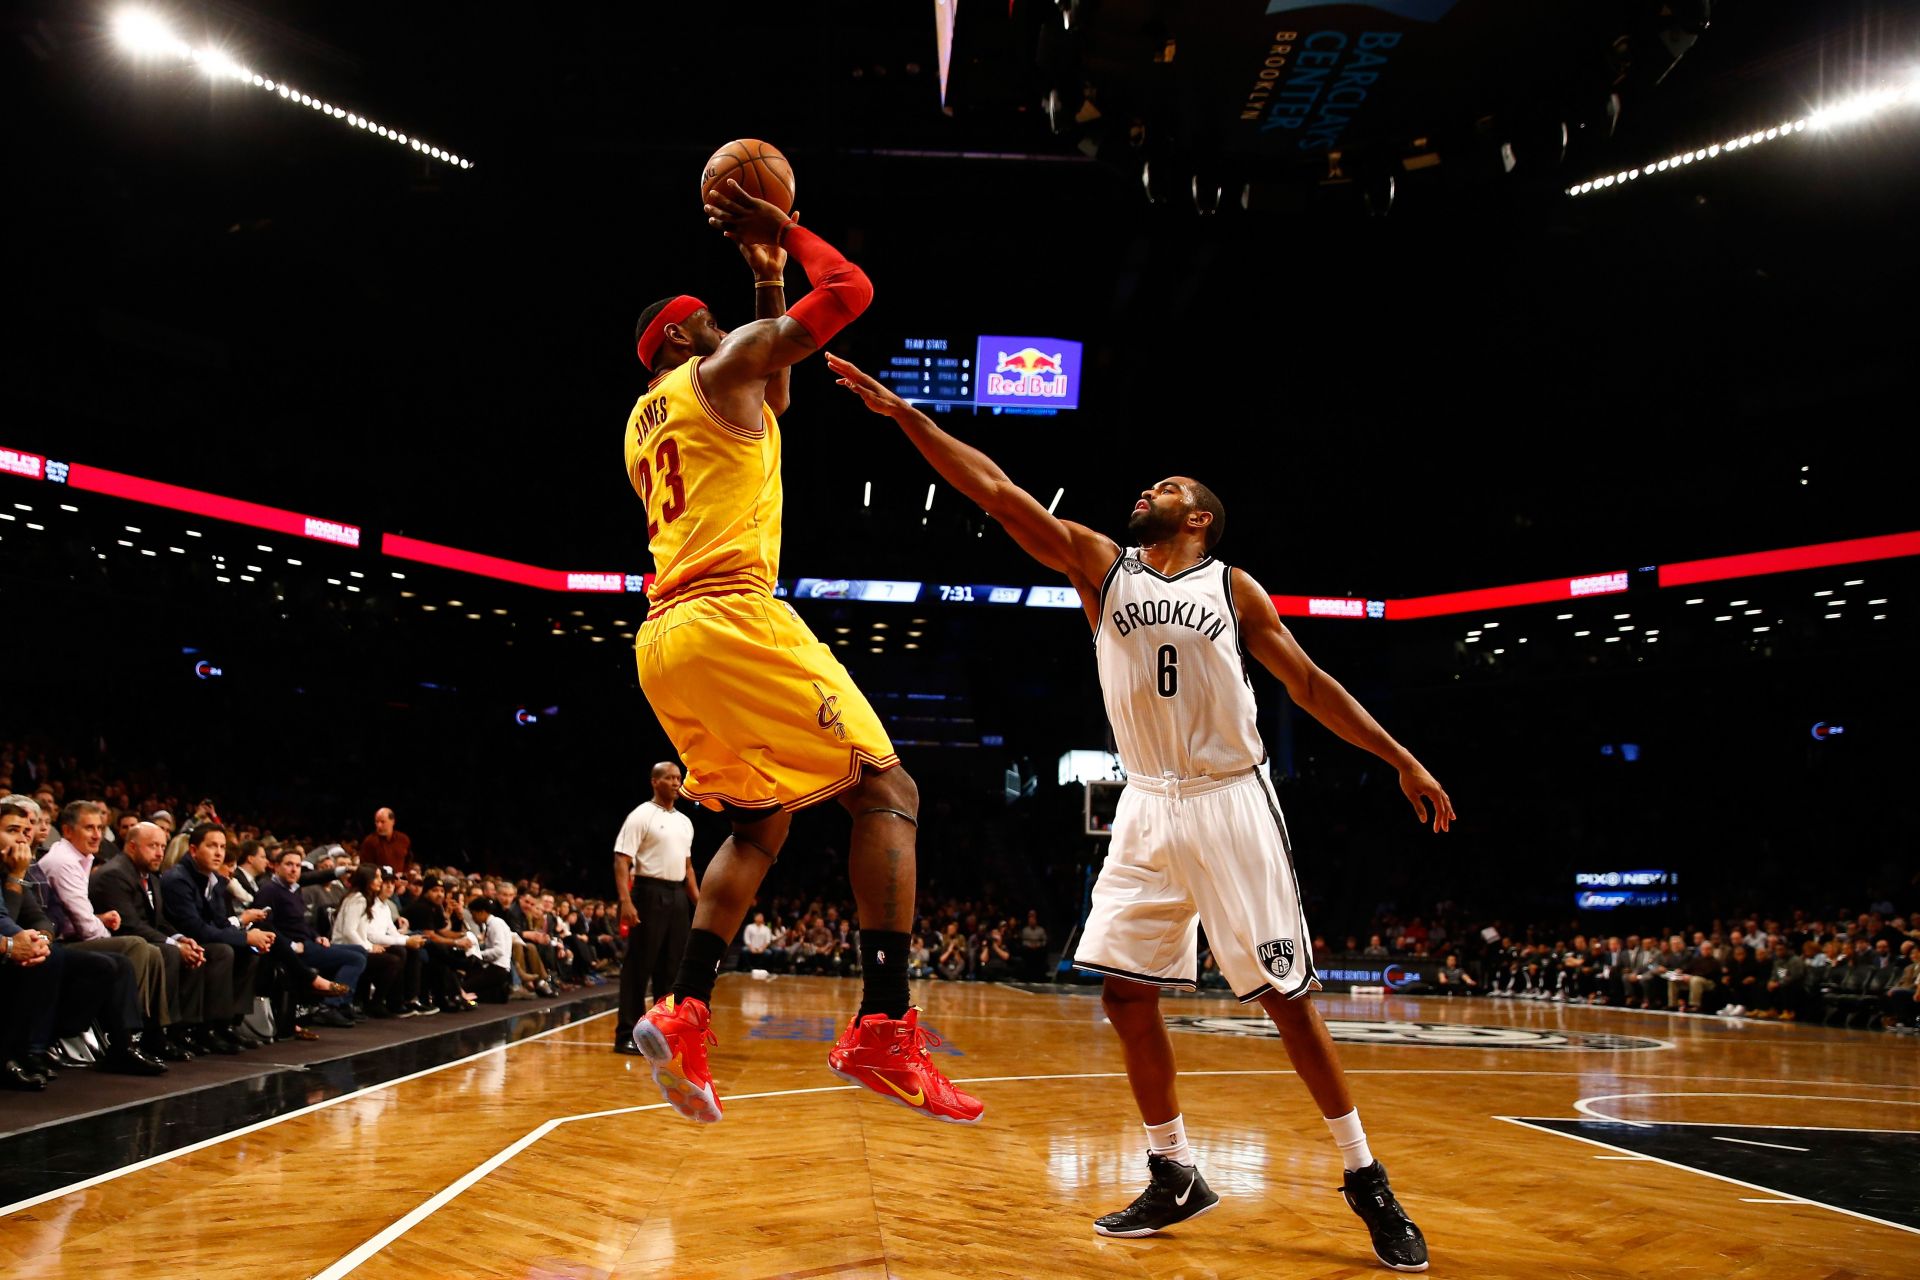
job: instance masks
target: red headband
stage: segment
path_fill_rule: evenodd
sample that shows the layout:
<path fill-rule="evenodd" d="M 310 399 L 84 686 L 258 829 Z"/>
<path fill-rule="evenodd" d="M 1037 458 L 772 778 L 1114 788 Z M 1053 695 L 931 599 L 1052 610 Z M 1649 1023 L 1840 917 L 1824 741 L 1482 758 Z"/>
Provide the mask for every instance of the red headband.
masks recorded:
<path fill-rule="evenodd" d="M 681 323 L 698 310 L 706 309 L 706 304 L 692 295 L 680 295 L 667 304 L 652 320 L 639 338 L 636 350 L 641 363 L 651 370 L 659 348 L 664 339 L 664 330 L 667 325 Z"/>

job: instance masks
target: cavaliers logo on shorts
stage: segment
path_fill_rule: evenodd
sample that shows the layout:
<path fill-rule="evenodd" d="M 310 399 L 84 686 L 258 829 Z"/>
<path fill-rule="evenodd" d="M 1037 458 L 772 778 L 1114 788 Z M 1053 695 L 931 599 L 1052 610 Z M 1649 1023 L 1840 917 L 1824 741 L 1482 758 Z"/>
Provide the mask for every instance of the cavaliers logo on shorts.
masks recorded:
<path fill-rule="evenodd" d="M 1295 943 L 1291 938 L 1261 943 L 1258 948 L 1259 961 L 1275 981 L 1285 980 L 1294 965 Z"/>

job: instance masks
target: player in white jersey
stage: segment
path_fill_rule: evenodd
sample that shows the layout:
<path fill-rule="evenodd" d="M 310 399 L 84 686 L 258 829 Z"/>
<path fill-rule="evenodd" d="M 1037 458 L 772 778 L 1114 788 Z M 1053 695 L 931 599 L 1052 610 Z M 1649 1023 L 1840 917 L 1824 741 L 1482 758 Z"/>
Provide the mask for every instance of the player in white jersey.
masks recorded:
<path fill-rule="evenodd" d="M 1339 683 L 1309 660 L 1280 619 L 1271 599 L 1251 576 L 1212 558 L 1225 526 L 1224 508 L 1209 488 L 1185 476 L 1165 479 L 1140 493 L 1127 526 L 1139 545 L 1126 549 L 1085 526 L 1057 519 L 981 452 L 957 440 L 855 366 L 828 354 L 836 377 L 876 412 L 893 418 L 940 475 L 998 520 L 1029 555 L 1070 578 L 1093 626 L 1102 692 L 1127 780 L 1075 965 L 1104 975 L 1103 1004 L 1121 1042 L 1128 1078 L 1148 1133 L 1150 1185 L 1128 1208 L 1095 1220 L 1096 1233 L 1147 1236 L 1218 1204 L 1191 1154 L 1177 1100 L 1173 1047 L 1157 1005 L 1160 987 L 1196 987 L 1196 926 L 1203 922 L 1220 971 L 1243 1002 L 1258 1002 L 1276 1024 L 1292 1064 L 1323 1113 L 1346 1168 L 1343 1194 L 1367 1227 L 1379 1261 L 1398 1271 L 1426 1270 L 1426 1240 L 1395 1199 L 1383 1167 L 1372 1156 L 1334 1045 L 1309 995 L 1318 986 L 1283 816 L 1266 774 L 1246 656 L 1279 677 L 1295 703 L 1345 739 L 1392 764 L 1419 820 L 1445 832 L 1455 814 L 1445 790 Z"/>

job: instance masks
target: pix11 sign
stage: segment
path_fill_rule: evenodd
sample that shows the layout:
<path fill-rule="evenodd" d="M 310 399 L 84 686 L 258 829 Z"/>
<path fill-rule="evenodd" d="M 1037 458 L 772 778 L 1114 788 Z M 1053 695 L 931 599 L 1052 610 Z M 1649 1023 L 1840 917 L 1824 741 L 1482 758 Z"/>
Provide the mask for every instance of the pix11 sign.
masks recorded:
<path fill-rule="evenodd" d="M 1083 349 L 1081 342 L 1053 338 L 982 335 L 978 340 L 974 397 L 976 405 L 1068 409 L 1078 408 Z"/>

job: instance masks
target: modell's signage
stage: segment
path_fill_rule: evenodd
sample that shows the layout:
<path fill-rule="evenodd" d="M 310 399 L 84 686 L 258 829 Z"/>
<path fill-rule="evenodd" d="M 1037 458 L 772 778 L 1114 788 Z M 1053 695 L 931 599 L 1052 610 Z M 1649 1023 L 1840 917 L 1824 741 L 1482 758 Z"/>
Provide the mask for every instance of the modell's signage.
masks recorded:
<path fill-rule="evenodd" d="M 1624 571 L 1570 578 L 1570 596 L 1578 597 L 1616 593 L 1628 590 L 1628 573 Z"/>
<path fill-rule="evenodd" d="M 304 517 L 302 533 L 307 537 L 346 546 L 357 547 L 360 543 L 361 531 L 358 527 L 312 517 Z"/>
<path fill-rule="evenodd" d="M 566 589 L 570 591 L 601 592 L 623 592 L 626 588 L 626 580 L 623 574 L 613 573 L 570 572 L 566 576 Z"/>
<path fill-rule="evenodd" d="M 0 473 L 12 474 L 37 480 L 44 478 L 45 468 L 45 460 L 43 456 L 8 449 L 0 448 Z"/>

